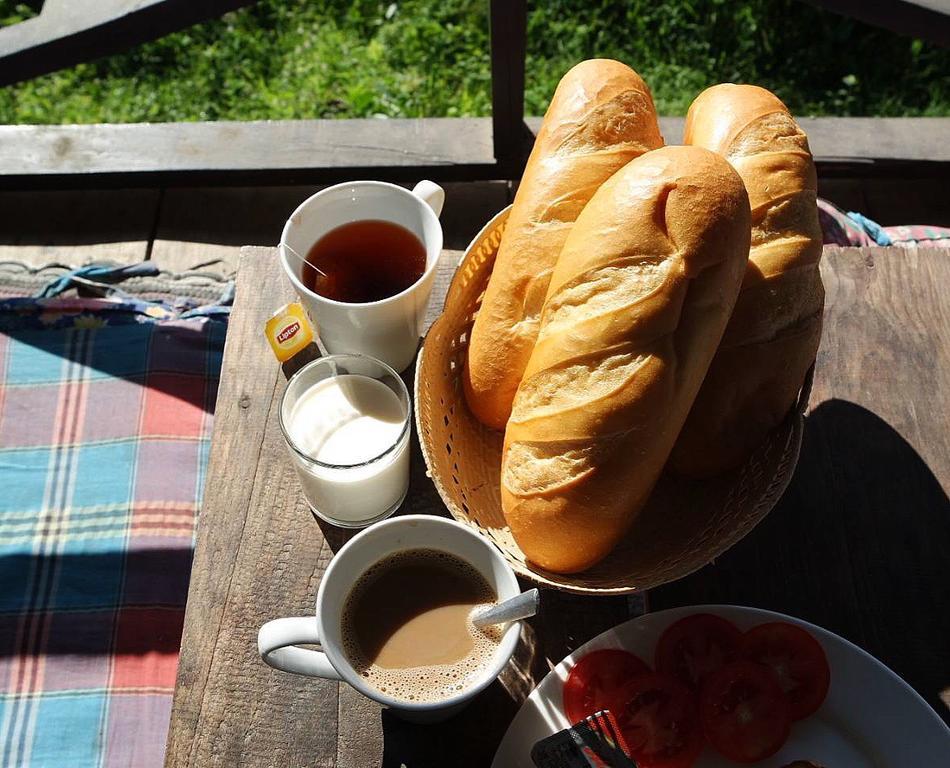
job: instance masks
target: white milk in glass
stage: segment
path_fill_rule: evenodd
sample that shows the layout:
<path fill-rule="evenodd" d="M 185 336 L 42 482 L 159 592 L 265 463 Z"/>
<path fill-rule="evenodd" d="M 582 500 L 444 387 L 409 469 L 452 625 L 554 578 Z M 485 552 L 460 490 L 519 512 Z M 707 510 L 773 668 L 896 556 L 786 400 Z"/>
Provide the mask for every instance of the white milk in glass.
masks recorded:
<path fill-rule="evenodd" d="M 373 378 L 357 374 L 344 374 L 320 380 L 301 393 L 287 415 L 286 431 L 297 449 L 316 461 L 307 461 L 295 453 L 294 459 L 307 500 L 317 513 L 333 522 L 356 525 L 379 517 L 395 509 L 407 493 L 409 474 L 409 430 L 405 429 L 408 414 L 398 395 L 384 383 Z"/>

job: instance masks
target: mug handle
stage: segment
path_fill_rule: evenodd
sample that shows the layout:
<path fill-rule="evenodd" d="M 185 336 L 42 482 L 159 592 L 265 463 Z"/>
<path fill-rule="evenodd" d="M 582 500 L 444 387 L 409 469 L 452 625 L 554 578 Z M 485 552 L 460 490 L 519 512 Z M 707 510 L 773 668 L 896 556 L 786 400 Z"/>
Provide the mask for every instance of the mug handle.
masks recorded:
<path fill-rule="evenodd" d="M 427 180 L 422 180 L 412 188 L 412 193 L 424 201 L 434 212 L 437 218 L 440 216 L 444 204 L 445 194 L 443 188 L 431 181 Z"/>
<path fill-rule="evenodd" d="M 281 671 L 331 680 L 342 680 L 341 676 L 323 652 L 296 647 L 296 643 L 319 644 L 320 641 L 315 616 L 283 618 L 269 621 L 260 628 L 258 636 L 258 650 L 263 661 L 270 666 Z"/>

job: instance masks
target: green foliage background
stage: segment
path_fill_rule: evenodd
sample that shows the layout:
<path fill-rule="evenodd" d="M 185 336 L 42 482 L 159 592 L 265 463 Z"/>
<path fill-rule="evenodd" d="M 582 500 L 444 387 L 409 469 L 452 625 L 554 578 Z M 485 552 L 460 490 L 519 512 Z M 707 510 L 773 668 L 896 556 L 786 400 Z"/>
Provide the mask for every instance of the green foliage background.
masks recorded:
<path fill-rule="evenodd" d="M 396 117 L 485 115 L 490 113 L 487 0 L 260 0 L 258 4 L 125 52 L 0 90 L 0 123 L 107 122 L 382 116 Z M 950 52 L 819 10 L 798 0 L 549 0 L 529 3 L 526 110 L 541 115 L 560 76 L 578 60 L 595 56 L 617 57 L 634 67 L 651 84 L 660 114 L 683 114 L 694 96 L 707 85 L 724 81 L 755 82 L 776 91 L 797 114 L 874 115 L 950 115 Z M 25 5 L 0 0 L 0 23 L 11 23 L 32 13 Z"/>

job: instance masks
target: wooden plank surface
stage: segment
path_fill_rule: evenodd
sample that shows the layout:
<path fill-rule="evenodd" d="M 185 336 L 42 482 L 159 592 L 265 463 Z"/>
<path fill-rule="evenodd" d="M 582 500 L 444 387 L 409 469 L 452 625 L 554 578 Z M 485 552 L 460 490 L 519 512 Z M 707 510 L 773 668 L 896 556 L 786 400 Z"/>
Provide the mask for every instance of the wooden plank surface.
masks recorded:
<path fill-rule="evenodd" d="M 840 162 L 849 162 L 859 165 L 871 165 L 875 162 L 950 162 L 950 146 L 946 139 L 950 129 L 950 118 L 822 117 L 796 117 L 808 137 L 810 148 L 819 166 Z M 659 117 L 662 136 L 667 144 L 678 144 L 682 142 L 685 117 Z M 528 125 L 535 134 L 541 125 L 541 117 L 527 118 Z"/>
<path fill-rule="evenodd" d="M 950 534 L 950 443 L 946 428 L 950 411 L 950 312 L 944 287 L 950 283 L 950 259 L 938 251 L 827 249 L 822 268 L 827 292 L 824 333 L 799 469 L 785 497 L 763 524 L 716 563 L 686 579 L 649 593 L 651 609 L 707 602 L 734 602 L 784 611 L 815 621 L 867 648 L 901 674 L 938 709 L 940 689 L 950 681 L 948 601 Z M 224 364 L 204 506 L 201 515 L 166 762 L 166 766 L 311 765 L 344 767 L 446 765 L 447 744 L 462 745 L 451 764 L 486 766 L 516 707 L 546 670 L 570 650 L 631 614 L 631 600 L 600 600 L 544 592 L 542 615 L 529 623 L 515 659 L 501 678 L 460 715 L 439 726 L 408 726 L 345 686 L 280 673 L 262 664 L 256 655 L 256 628 L 269 617 L 310 614 L 323 569 L 348 535 L 314 521 L 299 493 L 273 413 L 284 384 L 260 331 L 265 316 L 292 294 L 269 248 L 245 250 Z M 415 443 L 410 491 L 404 513 L 443 513 Z M 448 253 L 439 271 L 430 318 L 435 315 L 458 253 Z"/>
<path fill-rule="evenodd" d="M 755 531 L 713 564 L 687 578 L 649 593 L 651 609 L 701 603 L 736 603 L 781 611 L 818 623 L 865 648 L 907 680 L 947 720 L 950 713 L 939 697 L 950 683 L 950 505 L 950 329 L 950 253 L 937 250 L 906 251 L 893 248 L 849 249 L 826 248 L 821 268 L 827 295 L 823 333 L 798 469 L 781 502 Z"/>
<path fill-rule="evenodd" d="M 372 170 L 373 175 L 428 174 L 437 179 L 451 177 L 453 169 L 464 166 L 471 172 L 494 169 L 490 118 L 379 119 L 115 124 L 42 126 L 18 125 L 0 126 L 0 185 L 17 188 L 42 182 L 48 185 L 89 182 L 130 184 L 136 179 L 148 179 L 149 186 L 175 182 L 204 184 L 273 182 L 276 172 L 283 184 L 322 183 L 334 178 L 334 169 L 345 169 L 350 178 Z"/>
<path fill-rule="evenodd" d="M 315 521 L 301 495 L 278 428 L 275 410 L 285 382 L 261 332 L 266 317 L 293 294 L 279 269 L 273 249 L 246 249 L 238 279 L 236 306 L 230 324 L 216 409 L 214 435 L 201 514 L 165 766 L 346 766 L 444 766 L 446 744 L 464 745 L 452 765 L 485 766 L 519 703 L 547 669 L 580 643 L 630 616 L 630 602 L 623 598 L 593 602 L 569 595 L 545 594 L 545 614 L 530 623 L 516 658 L 504 675 L 459 716 L 437 727 L 408 725 L 341 685 L 276 672 L 257 658 L 256 635 L 260 624 L 273 617 L 311 614 L 320 578 L 332 555 L 350 535 Z M 445 513 L 414 440 L 409 496 L 400 513 Z M 435 319 L 459 254 L 448 251 L 440 264 L 428 320 Z"/>
<path fill-rule="evenodd" d="M 427 174 L 436 180 L 505 178 L 507 169 L 494 163 L 491 118 L 426 118 L 381 120 L 322 120 L 38 126 L 20 125 L 0 126 L 0 186 L 7 188 L 184 184 L 188 185 L 325 184 L 370 173 L 378 178 L 413 180 Z M 803 118 L 800 122 L 808 134 L 821 176 L 928 175 L 946 179 L 950 165 L 950 118 Z M 680 142 L 683 118 L 660 118 L 661 128 L 668 144 Z M 527 126 L 536 132 L 541 118 L 528 118 Z"/>

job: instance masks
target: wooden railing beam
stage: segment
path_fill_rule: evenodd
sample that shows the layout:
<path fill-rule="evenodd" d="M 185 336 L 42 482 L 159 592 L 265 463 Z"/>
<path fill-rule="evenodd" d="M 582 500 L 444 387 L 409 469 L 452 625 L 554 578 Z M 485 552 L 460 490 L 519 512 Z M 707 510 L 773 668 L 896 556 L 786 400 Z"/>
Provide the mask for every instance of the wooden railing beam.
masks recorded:
<path fill-rule="evenodd" d="M 810 4 L 899 34 L 912 36 L 943 46 L 950 46 L 950 0 L 803 0 Z"/>
<path fill-rule="evenodd" d="M 257 0 L 90 0 L 84 3 L 77 0 L 46 0 L 40 15 L 17 24 L 0 29 L 0 87 L 22 81 L 121 51 L 252 3 Z"/>
<path fill-rule="evenodd" d="M 56 126 L 0 125 L 0 189 L 189 185 L 322 184 L 356 178 L 382 178 L 413 183 L 426 176 L 437 180 L 518 179 L 522 173 L 494 160 L 493 120 L 489 118 L 429 118 L 419 119 L 308 120 Z M 822 177 L 901 178 L 950 178 L 950 118 L 801 118 Z M 667 144 L 681 141 L 683 118 L 660 118 L 660 124 Z M 526 125 L 537 130 L 542 118 L 527 118 Z"/>

